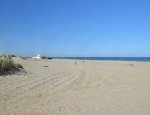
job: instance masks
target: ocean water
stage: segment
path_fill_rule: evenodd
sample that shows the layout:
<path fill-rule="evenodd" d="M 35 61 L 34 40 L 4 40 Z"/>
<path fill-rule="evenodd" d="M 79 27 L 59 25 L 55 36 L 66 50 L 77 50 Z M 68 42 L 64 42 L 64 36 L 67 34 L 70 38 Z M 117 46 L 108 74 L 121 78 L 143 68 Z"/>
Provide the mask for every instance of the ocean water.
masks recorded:
<path fill-rule="evenodd" d="M 94 60 L 109 61 L 137 61 L 150 62 L 150 57 L 55 57 L 58 59 L 65 59 L 80 60 Z"/>

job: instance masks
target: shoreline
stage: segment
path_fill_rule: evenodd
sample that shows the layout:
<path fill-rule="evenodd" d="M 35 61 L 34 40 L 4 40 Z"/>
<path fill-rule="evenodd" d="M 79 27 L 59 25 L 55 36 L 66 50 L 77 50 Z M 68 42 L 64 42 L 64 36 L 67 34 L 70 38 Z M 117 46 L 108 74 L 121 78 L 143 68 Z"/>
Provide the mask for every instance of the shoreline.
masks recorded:
<path fill-rule="evenodd" d="M 84 60 L 85 62 L 121 62 L 126 63 L 124 62 L 133 63 L 137 62 L 138 64 L 138 62 L 141 63 L 150 63 L 150 61 L 130 61 L 116 60 Z M 54 58 L 51 60 L 56 60 L 69 61 L 77 61 L 82 62 L 83 60 L 79 59 L 62 59 Z"/>
<path fill-rule="evenodd" d="M 63 59 L 67 60 L 65 59 L 74 60 L 87 60 L 85 61 L 90 60 L 94 61 L 92 60 L 97 61 L 129 61 L 144 62 L 150 62 L 150 57 L 54 57 L 54 59 Z"/>

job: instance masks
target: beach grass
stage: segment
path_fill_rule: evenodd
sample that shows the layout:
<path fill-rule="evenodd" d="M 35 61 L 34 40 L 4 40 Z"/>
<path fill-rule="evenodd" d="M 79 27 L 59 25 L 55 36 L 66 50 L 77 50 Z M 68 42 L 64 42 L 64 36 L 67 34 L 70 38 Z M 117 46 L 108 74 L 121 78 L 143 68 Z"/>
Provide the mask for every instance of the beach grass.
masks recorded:
<path fill-rule="evenodd" d="M 7 56 L 0 57 L 0 75 L 2 75 L 14 69 L 17 69 L 22 68 L 24 67 L 20 64 L 15 64 L 12 58 L 13 57 L 9 55 Z"/>

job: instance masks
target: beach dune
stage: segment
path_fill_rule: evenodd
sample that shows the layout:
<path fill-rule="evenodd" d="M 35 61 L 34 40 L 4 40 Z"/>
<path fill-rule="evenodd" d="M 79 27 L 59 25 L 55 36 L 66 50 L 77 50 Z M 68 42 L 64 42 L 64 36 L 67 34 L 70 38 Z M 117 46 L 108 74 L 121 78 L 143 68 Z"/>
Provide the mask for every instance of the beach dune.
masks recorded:
<path fill-rule="evenodd" d="M 23 65 L 24 69 L 24 72 L 19 72 L 15 74 L 11 75 L 3 76 L 5 77 L 0 76 L 0 114 L 3 115 L 11 114 L 12 115 L 40 115 L 38 114 L 47 115 L 149 115 L 150 113 L 150 62 L 140 62 L 118 61 L 84 61 L 86 62 L 79 61 L 75 64 L 75 60 L 61 60 L 57 59 L 49 60 L 35 60 L 31 59 L 23 60 L 19 58 L 14 58 L 14 61 Z"/>

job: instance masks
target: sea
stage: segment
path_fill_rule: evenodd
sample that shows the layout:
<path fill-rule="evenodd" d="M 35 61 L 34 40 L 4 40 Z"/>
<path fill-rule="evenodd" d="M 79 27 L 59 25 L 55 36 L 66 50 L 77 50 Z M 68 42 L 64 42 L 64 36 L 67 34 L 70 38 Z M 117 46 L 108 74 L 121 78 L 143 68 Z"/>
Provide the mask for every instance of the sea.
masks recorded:
<path fill-rule="evenodd" d="M 108 61 L 131 61 L 146 62 L 150 62 L 150 57 L 55 57 L 55 59 L 64 59 L 79 60 L 93 60 Z"/>

